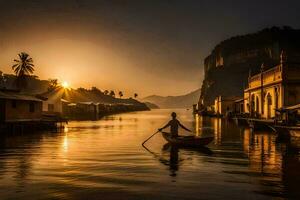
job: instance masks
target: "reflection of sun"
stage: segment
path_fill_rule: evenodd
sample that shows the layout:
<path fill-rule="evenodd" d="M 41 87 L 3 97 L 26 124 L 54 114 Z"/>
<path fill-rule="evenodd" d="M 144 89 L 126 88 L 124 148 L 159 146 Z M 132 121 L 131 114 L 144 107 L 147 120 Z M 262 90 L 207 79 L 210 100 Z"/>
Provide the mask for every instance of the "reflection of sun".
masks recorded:
<path fill-rule="evenodd" d="M 68 130 L 68 126 L 64 126 L 64 132 L 67 133 L 69 129 Z"/>
<path fill-rule="evenodd" d="M 69 143 L 68 142 L 68 138 L 67 133 L 64 137 L 62 146 L 63 146 L 64 153 L 65 152 L 69 151 L 68 150 Z"/>
<path fill-rule="evenodd" d="M 66 89 L 70 88 L 69 87 L 69 83 L 65 81 L 62 83 L 62 86 Z"/>

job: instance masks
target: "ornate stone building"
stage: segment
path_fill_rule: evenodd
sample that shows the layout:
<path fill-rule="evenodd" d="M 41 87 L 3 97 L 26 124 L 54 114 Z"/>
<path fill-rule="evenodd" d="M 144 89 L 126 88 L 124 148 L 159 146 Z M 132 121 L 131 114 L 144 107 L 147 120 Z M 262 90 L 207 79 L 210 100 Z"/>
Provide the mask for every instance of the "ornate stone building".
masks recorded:
<path fill-rule="evenodd" d="M 251 116 L 264 118 L 269 119 L 275 117 L 275 110 L 284 107 L 294 105 L 300 103 L 300 62 L 299 55 L 294 55 L 289 58 L 282 50 L 280 57 L 280 64 L 272 68 L 265 70 L 265 66 L 262 64 L 260 73 L 252 76 L 249 72 L 248 87 L 244 91 L 244 109 L 246 113 L 250 113 Z"/>
<path fill-rule="evenodd" d="M 204 78 L 201 90 L 201 94 L 199 100 L 199 104 L 205 107 L 213 105 L 216 97 L 218 96 L 222 96 L 222 98 L 234 97 L 238 96 L 243 97 L 244 88 L 246 88 L 249 70 L 254 74 L 260 73 L 261 62 L 265 64 L 264 70 L 267 70 L 280 63 L 280 56 L 281 50 L 285 50 L 290 58 L 293 56 L 290 54 L 300 53 L 300 29 L 292 29 L 288 27 L 273 27 L 264 29 L 258 32 L 245 35 L 236 36 L 220 42 L 204 60 Z"/>

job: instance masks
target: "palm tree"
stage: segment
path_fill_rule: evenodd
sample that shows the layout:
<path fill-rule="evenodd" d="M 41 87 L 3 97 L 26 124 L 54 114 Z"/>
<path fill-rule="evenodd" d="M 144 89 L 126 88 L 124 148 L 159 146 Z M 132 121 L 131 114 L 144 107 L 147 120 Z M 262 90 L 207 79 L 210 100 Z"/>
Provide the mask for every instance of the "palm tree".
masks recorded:
<path fill-rule="evenodd" d="M 15 64 L 12 67 L 17 77 L 16 82 L 18 87 L 25 87 L 26 85 L 26 76 L 32 75 L 34 71 L 34 67 L 33 60 L 27 53 L 23 52 L 22 52 L 18 54 L 19 59 L 14 59 Z"/>
<path fill-rule="evenodd" d="M 107 91 L 106 89 L 103 93 L 105 94 L 103 95 L 108 95 L 109 93 L 108 89 Z"/>
<path fill-rule="evenodd" d="M 138 96 L 138 94 L 136 93 L 134 93 L 134 98 L 137 98 Z"/>
<path fill-rule="evenodd" d="M 48 91 L 52 91 L 59 87 L 58 80 L 56 79 L 49 79 L 49 82 Z"/>
<path fill-rule="evenodd" d="M 115 97 L 115 93 L 112 89 L 109 94 L 110 96 Z"/>
<path fill-rule="evenodd" d="M 118 91 L 120 92 L 118 93 L 121 99 L 123 96 L 124 96 L 122 91 Z"/>

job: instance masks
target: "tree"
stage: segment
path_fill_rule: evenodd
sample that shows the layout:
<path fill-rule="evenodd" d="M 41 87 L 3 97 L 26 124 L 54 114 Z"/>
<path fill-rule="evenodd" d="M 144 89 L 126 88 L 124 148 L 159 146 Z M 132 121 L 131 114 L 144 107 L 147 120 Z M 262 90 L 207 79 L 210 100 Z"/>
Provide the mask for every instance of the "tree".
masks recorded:
<path fill-rule="evenodd" d="M 91 88 L 91 91 L 96 94 L 101 93 L 101 90 L 94 86 Z"/>
<path fill-rule="evenodd" d="M 109 94 L 110 96 L 115 97 L 115 93 L 112 89 Z"/>
<path fill-rule="evenodd" d="M 0 71 L 0 86 L 3 86 L 4 84 L 4 78 L 3 73 L 4 72 Z"/>
<path fill-rule="evenodd" d="M 77 91 L 80 93 L 84 93 L 88 91 L 84 88 L 80 87 L 81 88 L 77 88 Z"/>
<path fill-rule="evenodd" d="M 124 96 L 122 91 L 118 91 L 120 92 L 118 93 L 121 99 L 123 96 Z"/>
<path fill-rule="evenodd" d="M 6 78 L 3 72 L 1 70 L 0 72 L 0 86 L 1 88 L 5 88 L 6 86 Z"/>
<path fill-rule="evenodd" d="M 136 93 L 134 93 L 134 98 L 137 98 L 138 96 L 138 94 Z"/>
<path fill-rule="evenodd" d="M 106 89 L 104 92 L 104 95 L 108 95 L 109 93 L 108 89 L 107 91 Z"/>
<path fill-rule="evenodd" d="M 49 82 L 48 91 L 52 91 L 59 87 L 58 80 L 56 79 L 49 79 Z"/>
<path fill-rule="evenodd" d="M 17 87 L 21 88 L 26 87 L 26 76 L 30 76 L 34 71 L 34 67 L 33 60 L 27 53 L 23 52 L 22 52 L 18 54 L 19 59 L 14 59 L 15 64 L 12 67 L 12 68 L 15 73 L 17 77 L 16 79 Z"/>

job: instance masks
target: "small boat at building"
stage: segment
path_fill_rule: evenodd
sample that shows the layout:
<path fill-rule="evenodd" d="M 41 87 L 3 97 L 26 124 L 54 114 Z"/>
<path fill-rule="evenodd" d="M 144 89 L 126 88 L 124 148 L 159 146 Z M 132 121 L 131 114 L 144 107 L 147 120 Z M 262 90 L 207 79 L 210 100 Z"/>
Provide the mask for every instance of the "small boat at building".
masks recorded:
<path fill-rule="evenodd" d="M 207 137 L 203 138 L 192 136 L 180 136 L 175 138 L 171 137 L 171 134 L 166 132 L 162 132 L 162 134 L 165 140 L 169 142 L 172 145 L 187 147 L 202 147 L 207 145 L 211 142 L 213 141 L 214 137 Z"/>
<path fill-rule="evenodd" d="M 282 134 L 290 134 L 291 137 L 300 137 L 300 104 L 298 104 L 296 105 L 287 107 L 279 109 L 276 110 L 277 113 L 274 125 L 273 126 L 277 133 Z"/>

